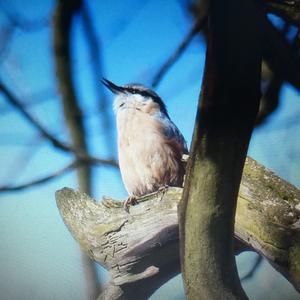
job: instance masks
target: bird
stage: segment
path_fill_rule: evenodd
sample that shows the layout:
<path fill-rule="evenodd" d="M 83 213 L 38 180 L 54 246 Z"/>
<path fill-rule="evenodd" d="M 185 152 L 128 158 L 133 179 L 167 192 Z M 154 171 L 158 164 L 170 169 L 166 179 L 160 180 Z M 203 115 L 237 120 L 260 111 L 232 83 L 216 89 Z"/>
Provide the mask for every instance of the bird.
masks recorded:
<path fill-rule="evenodd" d="M 103 77 L 102 82 L 114 95 L 113 107 L 116 117 L 118 148 L 118 157 L 120 170 L 123 183 L 128 193 L 128 197 L 124 204 L 125 211 L 129 212 L 128 208 L 130 204 L 134 205 L 137 198 L 164 188 L 171 186 L 182 187 L 185 171 L 182 159 L 182 155 L 188 153 L 186 142 L 182 134 L 170 118 L 165 104 L 159 96 L 152 89 L 140 84 L 128 84 L 119 86 L 108 80 Z"/>

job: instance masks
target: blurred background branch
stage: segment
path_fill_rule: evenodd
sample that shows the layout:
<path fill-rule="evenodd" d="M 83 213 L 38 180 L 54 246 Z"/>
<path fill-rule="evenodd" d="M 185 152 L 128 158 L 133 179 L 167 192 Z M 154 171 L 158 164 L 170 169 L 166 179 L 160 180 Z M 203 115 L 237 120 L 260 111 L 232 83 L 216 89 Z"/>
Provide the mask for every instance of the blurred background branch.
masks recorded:
<path fill-rule="evenodd" d="M 300 1 L 298 0 L 288 1 L 290 0 L 262 0 L 262 2 L 264 2 L 268 12 L 270 12 L 278 15 L 282 17 L 288 21 L 293 22 L 298 25 L 300 25 Z"/>
<path fill-rule="evenodd" d="M 63 105 L 65 121 L 70 134 L 70 137 L 75 148 L 88 153 L 89 151 L 86 136 L 86 130 L 84 121 L 80 106 L 75 92 L 72 66 L 71 59 L 71 32 L 75 16 L 82 7 L 82 1 L 78 0 L 58 0 L 53 21 L 53 41 L 55 62 L 57 79 Z M 82 263 L 84 271 L 86 286 L 86 298 L 91 300 L 96 298 L 100 291 L 94 262 L 89 259 L 86 254 L 82 253 Z M 77 172 L 77 176 L 80 190 L 88 194 L 92 194 L 92 167 L 88 164 L 78 165 Z M 75 156 L 78 157 L 75 152 Z"/>
<path fill-rule="evenodd" d="M 179 45 L 163 64 L 160 68 L 155 74 L 152 80 L 152 87 L 157 87 L 157 86 L 161 81 L 168 71 L 172 66 L 180 57 L 185 51 L 193 39 L 196 34 L 200 32 L 200 30 L 206 25 L 207 19 L 207 15 L 209 2 L 208 0 L 204 0 L 200 2 L 199 12 L 193 25 L 187 34 Z"/>
<path fill-rule="evenodd" d="M 98 101 L 98 112 L 100 120 L 101 128 L 102 130 L 105 129 L 104 133 L 105 135 L 105 141 L 108 152 L 113 148 L 111 136 L 112 134 L 112 121 L 108 113 L 109 108 L 110 104 L 107 98 L 104 93 L 103 87 L 100 83 L 100 78 L 103 77 L 103 64 L 101 60 L 101 41 L 95 30 L 90 12 L 86 2 L 81 8 L 82 20 L 89 51 L 91 63 L 90 66 L 92 72 L 93 78 L 93 84 L 95 92 Z"/>
<path fill-rule="evenodd" d="M 17 299 L 21 290 L 23 297 L 33 299 L 30 290 L 33 284 L 38 299 L 46 297 L 45 292 L 51 289 L 53 299 L 63 298 L 80 299 L 94 297 L 98 288 L 94 266 L 81 259 L 88 270 L 83 274 L 79 273 L 83 265 L 78 264 L 77 249 L 59 219 L 56 208 L 53 204 L 53 191 L 65 185 L 79 187 L 99 198 L 104 193 L 120 198 L 125 197 L 126 193 L 122 185 L 116 158 L 115 122 L 112 112 L 111 96 L 105 93 L 99 81 L 104 76 L 122 85 L 133 81 L 153 84 L 168 106 L 170 114 L 184 134 L 189 145 L 195 116 L 196 99 L 199 93 L 199 85 L 202 74 L 207 30 L 207 12 L 208 0 L 183 0 L 167 2 L 151 0 L 141 1 L 130 0 L 113 2 L 68 0 L 52 1 L 29 1 L 1 0 L 0 5 L 0 155 L 1 159 L 0 178 L 0 235 L 2 240 L 3 268 L 0 287 L 4 295 L 13 294 Z M 264 61 L 262 71 L 262 97 L 260 113 L 250 153 L 260 161 L 296 184 L 299 177 L 300 146 L 296 138 L 299 128 L 300 101 L 299 34 L 299 1 L 271 0 L 260 0 L 261 7 L 266 15 L 264 26 Z M 274 275 L 265 276 L 265 261 L 258 270 L 245 284 L 248 288 L 266 281 L 263 287 L 252 289 L 252 293 L 265 292 Z M 180 278 L 165 289 L 169 292 L 156 297 L 168 299 L 183 292 Z M 243 275 L 253 260 L 244 258 L 245 268 L 241 266 Z M 284 289 L 292 293 L 290 289 L 286 286 L 275 294 L 277 298 Z M 12 292 L 8 287 L 13 280 L 16 288 Z M 101 273 L 101 282 L 105 281 L 101 268 L 96 270 Z M 47 264 L 42 260 L 47 255 Z M 273 288 L 267 291 L 275 293 Z"/>
<path fill-rule="evenodd" d="M 63 168 L 57 171 L 52 174 L 27 182 L 27 183 L 15 186 L 0 186 L 0 192 L 17 191 L 32 187 L 38 185 L 46 183 L 51 180 L 63 175 L 68 172 L 72 170 L 80 165 L 80 161 L 74 161 Z"/>
<path fill-rule="evenodd" d="M 117 162 L 112 159 L 110 160 L 106 160 L 91 156 L 87 151 L 87 149 L 80 143 L 84 135 L 82 135 L 81 126 L 77 128 L 78 114 L 74 119 L 70 119 L 74 122 L 70 122 L 73 126 L 75 123 L 73 135 L 74 133 L 75 137 L 77 133 L 81 133 L 79 138 L 75 142 L 72 146 L 65 143 L 61 141 L 51 134 L 47 129 L 43 127 L 37 119 L 32 116 L 19 99 L 16 98 L 4 83 L 0 81 L 0 91 L 6 96 L 5 98 L 10 104 L 14 106 L 16 110 L 20 112 L 26 120 L 38 130 L 44 138 L 48 139 L 53 145 L 55 147 L 61 150 L 69 152 L 74 153 L 78 160 L 82 161 L 86 161 L 88 163 L 95 163 L 114 166 L 115 167 L 117 166 Z M 70 102 L 70 107 L 75 103 Z M 69 121 L 69 111 L 68 115 Z M 66 110 L 68 111 L 68 107 Z"/>

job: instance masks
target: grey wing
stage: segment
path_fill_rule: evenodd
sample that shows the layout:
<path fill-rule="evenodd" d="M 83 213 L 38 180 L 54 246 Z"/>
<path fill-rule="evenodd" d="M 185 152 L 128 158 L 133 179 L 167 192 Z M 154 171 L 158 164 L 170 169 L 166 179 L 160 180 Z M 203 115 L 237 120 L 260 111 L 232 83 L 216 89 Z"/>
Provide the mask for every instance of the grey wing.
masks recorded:
<path fill-rule="evenodd" d="M 168 118 L 163 118 L 165 119 L 161 119 L 161 121 L 163 124 L 164 131 L 163 133 L 167 139 L 174 140 L 182 147 L 183 154 L 188 154 L 188 151 L 186 142 L 183 136 L 180 131 L 174 123 Z"/>

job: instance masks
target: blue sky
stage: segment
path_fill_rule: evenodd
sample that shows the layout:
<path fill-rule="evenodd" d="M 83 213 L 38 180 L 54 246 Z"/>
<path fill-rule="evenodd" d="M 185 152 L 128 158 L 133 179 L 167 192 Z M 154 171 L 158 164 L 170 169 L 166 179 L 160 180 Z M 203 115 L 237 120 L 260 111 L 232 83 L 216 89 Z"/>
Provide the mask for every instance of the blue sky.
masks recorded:
<path fill-rule="evenodd" d="M 33 299 L 84 299 L 84 284 L 79 249 L 64 225 L 57 210 L 54 198 L 54 191 L 65 186 L 77 188 L 76 177 L 73 172 L 42 186 L 19 192 L 0 194 L 0 259 L 1 263 L 0 278 L 1 299 Z M 118 84 L 137 82 L 149 85 L 155 72 L 180 42 L 191 26 L 191 17 L 183 8 L 184 1 L 133 0 L 119 1 L 88 1 L 102 50 L 103 75 L 99 70 L 99 90 L 101 77 L 104 76 Z M 30 112 L 54 134 L 64 140 L 68 138 L 56 85 L 52 52 L 51 27 L 44 27 L 39 30 L 25 33 L 18 29 L 11 40 L 9 51 L 0 66 L 0 76 L 24 102 L 37 98 L 39 103 L 31 107 Z M 10 183 L 19 184 L 48 174 L 66 165 L 72 159 L 68 154 L 54 150 L 50 143 L 40 138 L 37 133 L 17 112 L 11 111 L 0 115 L 0 157 L 1 161 L 0 184 Z M 255 130 L 249 150 L 251 156 L 300 188 L 300 140 L 296 138 L 300 133 L 300 97 L 298 92 L 286 83 L 281 92 L 281 100 L 279 108 L 264 125 Z M 202 39 L 197 37 L 180 60 L 171 69 L 156 90 L 166 102 L 171 117 L 183 133 L 189 146 L 191 140 L 205 56 L 205 48 Z M 85 115 L 91 153 L 104 158 L 117 157 L 115 123 L 112 106 L 108 108 L 112 126 L 109 142 L 114 147 L 108 150 L 105 143 L 105 128 L 101 128 L 91 68 L 93 61 L 87 49 L 79 15 L 74 26 L 72 47 L 76 90 Z M 264 263 L 256 278 L 244 284 L 248 293 L 255 299 L 263 299 L 267 292 L 271 299 L 295 299 L 296 295 L 285 281 L 277 281 L 281 278 Z M 126 196 L 118 171 L 112 168 L 96 167 L 94 171 L 93 190 L 96 199 L 101 199 L 103 194 L 119 199 Z M 55 1 L 38 1 L 2 0 L 3 6 L 27 19 L 49 19 L 54 7 Z M 154 295 L 151 299 L 182 299 L 182 285 L 179 277 Z M 248 268 L 254 255 L 244 255 L 238 262 L 242 273 Z M 0 5 L 0 28 L 6 27 L 7 21 Z M 10 110 L 9 106 L 0 95 L 0 110 Z M 110 103 L 113 96 L 105 91 Z M 271 285 L 279 285 L 282 289 L 270 288 Z"/>

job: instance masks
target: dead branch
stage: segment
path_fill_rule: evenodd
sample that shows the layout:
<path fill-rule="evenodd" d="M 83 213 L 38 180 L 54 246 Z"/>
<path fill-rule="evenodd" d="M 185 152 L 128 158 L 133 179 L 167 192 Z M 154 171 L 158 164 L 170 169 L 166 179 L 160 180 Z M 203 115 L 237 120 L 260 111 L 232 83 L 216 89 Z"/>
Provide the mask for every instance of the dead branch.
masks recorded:
<path fill-rule="evenodd" d="M 64 222 L 83 250 L 92 258 L 108 270 L 111 278 L 106 289 L 98 299 L 146 299 L 158 288 L 169 279 L 180 272 L 177 206 L 182 194 L 182 188 L 170 188 L 164 192 L 159 192 L 148 195 L 139 199 L 137 205 L 130 207 L 130 214 L 125 212 L 121 202 L 106 198 L 102 202 L 98 203 L 85 194 L 66 188 L 56 192 L 57 204 Z M 239 192 L 235 226 L 236 246 L 236 253 L 251 249 L 262 255 L 284 276 L 300 291 L 300 191 L 293 186 L 250 158 L 247 158 Z"/>

